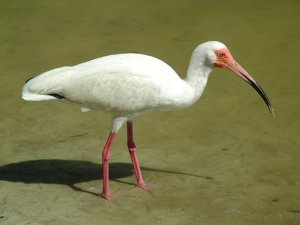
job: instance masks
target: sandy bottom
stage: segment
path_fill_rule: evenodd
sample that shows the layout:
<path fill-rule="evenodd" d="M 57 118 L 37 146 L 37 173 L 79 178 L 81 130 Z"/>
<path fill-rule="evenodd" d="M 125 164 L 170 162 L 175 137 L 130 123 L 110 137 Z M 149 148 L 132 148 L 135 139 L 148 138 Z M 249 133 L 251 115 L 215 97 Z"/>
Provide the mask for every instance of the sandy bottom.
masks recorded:
<path fill-rule="evenodd" d="M 169 1 L 148 1 L 143 4 L 138 1 L 129 4 L 122 1 L 62 1 L 54 5 L 54 1 L 0 1 L 1 45 L 0 62 L 0 98 L 0 225 L 108 225 L 112 224 L 213 225 L 300 225 L 300 213 L 299 88 L 299 3 L 290 1 L 240 1 L 227 0 L 225 5 L 213 1 L 175 1 L 171 6 Z M 277 115 L 275 119 L 270 118 L 263 102 L 253 89 L 227 71 L 221 70 L 213 71 L 203 97 L 191 108 L 178 112 L 161 112 L 142 116 L 134 121 L 135 140 L 144 178 L 153 187 L 147 192 L 135 187 L 135 178 L 126 145 L 126 129 L 121 129 L 113 146 L 111 158 L 111 193 L 120 196 L 117 200 L 109 202 L 100 197 L 102 184 L 101 169 L 101 151 L 110 130 L 110 116 L 99 112 L 81 114 L 79 105 L 64 102 L 26 102 L 20 99 L 20 92 L 25 80 L 35 75 L 55 67 L 76 64 L 102 55 L 123 52 L 142 52 L 162 58 L 173 66 L 181 74 L 185 74 L 191 51 L 200 42 L 216 39 L 225 42 L 230 48 L 235 57 L 261 84 L 273 102 Z"/>
<path fill-rule="evenodd" d="M 95 113 L 81 115 L 76 113 L 70 115 L 79 122 L 58 119 L 65 113 L 60 112 L 54 118 L 57 122 L 45 119 L 32 117 L 34 124 L 24 132 L 16 130 L 1 150 L 3 164 L 0 167 L 1 192 L 0 219 L 5 224 L 167 224 L 299 224 L 299 218 L 299 158 L 294 157 L 293 146 L 287 147 L 285 141 L 273 139 L 271 134 L 265 129 L 244 135 L 238 134 L 244 130 L 249 131 L 242 126 L 235 126 L 234 133 L 214 130 L 219 128 L 205 128 L 195 132 L 196 127 L 183 116 L 189 113 L 160 113 L 138 119 L 136 129 L 140 161 L 145 180 L 152 185 L 152 189 L 147 192 L 135 187 L 135 178 L 126 147 L 125 128 L 118 135 L 111 157 L 111 192 L 119 196 L 117 200 L 109 202 L 102 199 L 99 195 L 101 191 L 101 150 L 107 136 L 103 134 L 99 139 L 96 132 L 104 130 L 98 122 L 91 129 L 92 119 L 108 120 L 107 116 Z M 49 103 L 61 110 L 65 109 L 64 104 Z M 48 118 L 53 117 L 49 112 L 43 117 Z M 194 119 L 193 110 L 188 110 Z M 206 122 L 200 118 L 199 124 Z M 104 126 L 107 132 L 110 127 Z M 30 108 L 38 105 L 32 106 L 25 104 Z M 100 129 L 96 129 L 98 124 Z"/>

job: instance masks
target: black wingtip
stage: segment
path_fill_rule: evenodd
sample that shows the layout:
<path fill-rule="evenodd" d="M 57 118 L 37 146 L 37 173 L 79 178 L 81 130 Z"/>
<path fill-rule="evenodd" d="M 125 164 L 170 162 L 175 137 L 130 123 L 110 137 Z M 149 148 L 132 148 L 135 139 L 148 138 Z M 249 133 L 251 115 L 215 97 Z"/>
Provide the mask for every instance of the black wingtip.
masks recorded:
<path fill-rule="evenodd" d="M 58 99 L 64 99 L 65 97 L 54 93 L 52 94 L 47 94 L 54 97 Z"/>
<path fill-rule="evenodd" d="M 35 77 L 33 77 L 29 78 L 28 80 L 26 80 L 25 84 L 30 81 L 30 80 L 34 78 Z"/>

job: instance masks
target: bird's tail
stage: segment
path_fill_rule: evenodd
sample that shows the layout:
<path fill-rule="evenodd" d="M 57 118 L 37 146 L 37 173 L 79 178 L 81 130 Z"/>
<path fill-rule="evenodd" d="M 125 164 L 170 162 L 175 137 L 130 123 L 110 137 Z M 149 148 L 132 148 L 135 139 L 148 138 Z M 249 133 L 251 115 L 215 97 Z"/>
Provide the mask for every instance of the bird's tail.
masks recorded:
<path fill-rule="evenodd" d="M 54 69 L 27 80 L 24 86 L 23 87 L 22 93 L 22 97 L 24 100 L 31 101 L 38 101 L 49 100 L 62 99 L 65 97 L 61 94 L 63 82 L 61 81 L 66 78 L 67 73 L 68 75 L 69 67 L 64 67 L 60 68 Z"/>

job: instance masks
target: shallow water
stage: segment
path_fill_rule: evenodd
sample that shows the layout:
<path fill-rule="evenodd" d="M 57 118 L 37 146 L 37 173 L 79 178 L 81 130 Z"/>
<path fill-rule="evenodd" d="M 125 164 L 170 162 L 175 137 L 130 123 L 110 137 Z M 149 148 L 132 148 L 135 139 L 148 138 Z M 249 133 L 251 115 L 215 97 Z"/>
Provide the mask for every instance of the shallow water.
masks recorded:
<path fill-rule="evenodd" d="M 299 106 L 299 13 L 300 5 L 298 1 L 183 1 L 60 1 L 15 1 L 1 0 L 0 5 L 0 52 L 1 84 L 0 183 L 0 224 L 7 224 L 163 224 L 248 225 L 252 224 L 293 225 L 300 224 L 300 199 Z M 125 129 L 121 130 L 114 145 L 111 160 L 112 179 L 111 191 L 121 197 L 116 201 L 108 202 L 99 197 L 101 190 L 100 164 L 101 150 L 110 129 L 110 116 L 96 112 L 81 114 L 78 105 L 58 102 L 24 102 L 20 97 L 20 92 L 25 80 L 40 73 L 59 66 L 72 65 L 104 55 L 125 52 L 138 52 L 153 55 L 167 62 L 181 75 L 185 75 L 191 52 L 196 45 L 208 40 L 219 40 L 227 45 L 235 57 L 262 86 L 272 101 L 277 115 L 275 119 L 271 118 L 262 100 L 250 86 L 225 70 L 215 70 L 211 76 L 203 96 L 193 107 L 179 112 L 162 112 L 146 115 L 135 120 L 135 136 L 144 177 L 153 187 L 148 193 L 134 187 L 135 180 L 126 147 Z"/>

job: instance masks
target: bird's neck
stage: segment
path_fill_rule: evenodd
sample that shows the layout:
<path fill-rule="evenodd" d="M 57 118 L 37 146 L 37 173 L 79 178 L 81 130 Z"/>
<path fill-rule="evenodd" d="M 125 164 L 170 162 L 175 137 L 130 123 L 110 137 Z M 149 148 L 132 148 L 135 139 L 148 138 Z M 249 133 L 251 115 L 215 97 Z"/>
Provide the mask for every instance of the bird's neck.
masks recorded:
<path fill-rule="evenodd" d="M 212 71 L 212 67 L 208 65 L 206 65 L 204 57 L 195 57 L 195 55 L 192 55 L 192 56 L 185 81 L 190 89 L 192 90 L 191 102 L 193 103 L 199 99 L 203 92 L 206 86 L 209 75 Z"/>
<path fill-rule="evenodd" d="M 172 91 L 171 97 L 169 101 L 165 105 L 170 106 L 165 108 L 167 110 L 172 109 L 170 110 L 185 108 L 192 105 L 199 99 L 203 92 L 206 86 L 209 75 L 211 73 L 213 66 L 209 65 L 205 62 L 205 55 L 202 55 L 203 53 L 197 49 L 193 52 L 187 73 L 187 77 L 180 82 L 180 88 Z"/>

